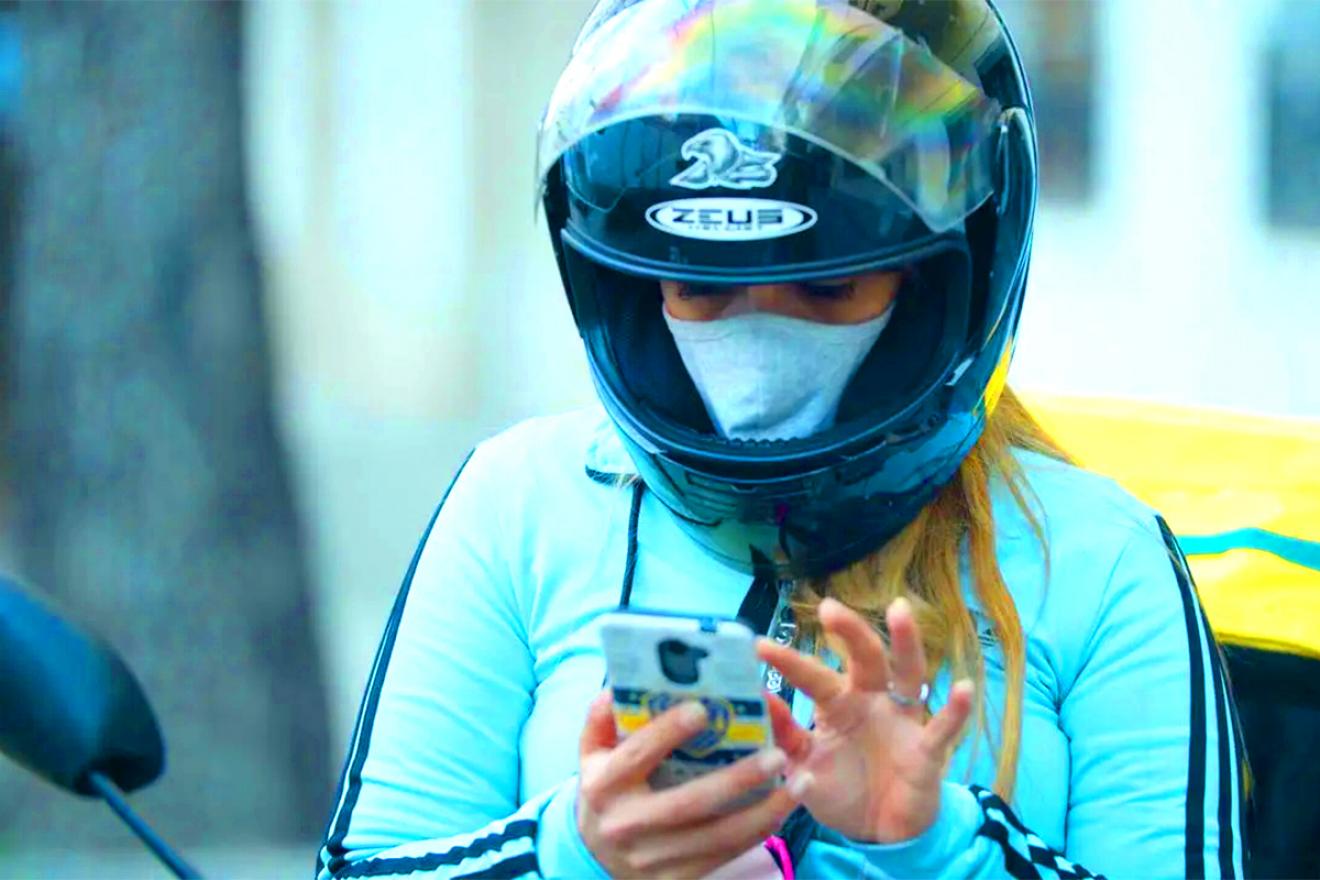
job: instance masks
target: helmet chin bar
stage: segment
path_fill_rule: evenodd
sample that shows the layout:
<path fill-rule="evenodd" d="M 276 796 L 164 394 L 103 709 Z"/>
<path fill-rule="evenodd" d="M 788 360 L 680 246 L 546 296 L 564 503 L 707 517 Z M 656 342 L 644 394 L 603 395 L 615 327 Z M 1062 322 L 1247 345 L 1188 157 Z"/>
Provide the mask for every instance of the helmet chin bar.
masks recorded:
<path fill-rule="evenodd" d="M 705 475 L 690 464 L 645 449 L 630 431 L 619 432 L 646 485 L 674 515 L 676 523 L 713 557 L 731 569 L 765 577 L 793 579 L 825 576 L 862 558 L 900 532 L 954 475 L 979 436 L 982 424 L 968 412 L 944 423 L 935 433 L 913 437 L 888 465 L 858 460 L 854 477 L 846 465 L 770 480 L 738 480 Z M 618 423 L 620 412 L 617 403 L 602 389 L 607 410 Z M 893 477 L 896 481 L 895 492 L 874 491 L 872 487 Z M 900 462 L 903 456 L 924 465 L 910 468 Z"/>

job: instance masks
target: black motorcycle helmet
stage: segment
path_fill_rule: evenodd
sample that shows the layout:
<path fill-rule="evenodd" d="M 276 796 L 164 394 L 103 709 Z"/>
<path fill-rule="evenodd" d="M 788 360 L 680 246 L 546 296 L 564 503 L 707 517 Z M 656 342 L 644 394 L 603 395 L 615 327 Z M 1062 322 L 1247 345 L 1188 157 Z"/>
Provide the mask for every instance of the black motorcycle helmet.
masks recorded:
<path fill-rule="evenodd" d="M 601 400 L 646 484 L 705 549 L 730 566 L 770 578 L 818 577 L 862 558 L 905 527 L 952 477 L 981 434 L 1007 376 L 1026 281 L 1037 189 L 1036 147 L 1029 94 L 1020 59 L 996 8 L 982 0 L 607 0 L 592 13 L 547 109 L 538 144 L 543 201 L 565 287 Z M 719 436 L 661 317 L 660 279 L 708 285 L 750 285 L 837 278 L 899 267 L 907 273 L 890 324 L 847 386 L 833 426 L 800 440 L 746 441 Z"/>

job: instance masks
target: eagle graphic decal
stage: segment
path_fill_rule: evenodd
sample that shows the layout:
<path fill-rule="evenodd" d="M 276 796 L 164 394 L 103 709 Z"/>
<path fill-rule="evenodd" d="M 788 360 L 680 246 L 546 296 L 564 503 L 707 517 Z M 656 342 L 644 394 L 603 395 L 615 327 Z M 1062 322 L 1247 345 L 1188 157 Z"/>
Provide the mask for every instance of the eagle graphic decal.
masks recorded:
<path fill-rule="evenodd" d="M 682 158 L 695 163 L 671 179 L 670 184 L 696 190 L 718 187 L 744 190 L 771 186 L 777 179 L 776 163 L 782 158 L 781 154 L 755 150 L 741 143 L 735 135 L 725 129 L 713 128 L 704 131 L 689 139 L 681 149 Z"/>

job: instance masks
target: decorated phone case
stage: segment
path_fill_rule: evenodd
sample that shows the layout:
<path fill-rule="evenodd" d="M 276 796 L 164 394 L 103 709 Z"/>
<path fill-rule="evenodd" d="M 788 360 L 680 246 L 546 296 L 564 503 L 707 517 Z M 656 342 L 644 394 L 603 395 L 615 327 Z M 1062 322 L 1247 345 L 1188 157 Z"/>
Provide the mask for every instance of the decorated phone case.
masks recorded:
<path fill-rule="evenodd" d="M 609 683 L 613 692 L 613 710 L 620 737 L 626 737 L 675 704 L 688 700 L 701 700 L 710 718 L 707 728 L 672 753 L 654 772 L 649 782 L 656 788 L 673 786 L 733 762 L 773 744 L 773 735 L 763 695 L 759 661 L 754 653 L 754 635 L 750 628 L 736 620 L 631 611 L 606 614 L 601 631 Z M 769 785 L 738 801 L 742 804 L 768 793 Z"/>

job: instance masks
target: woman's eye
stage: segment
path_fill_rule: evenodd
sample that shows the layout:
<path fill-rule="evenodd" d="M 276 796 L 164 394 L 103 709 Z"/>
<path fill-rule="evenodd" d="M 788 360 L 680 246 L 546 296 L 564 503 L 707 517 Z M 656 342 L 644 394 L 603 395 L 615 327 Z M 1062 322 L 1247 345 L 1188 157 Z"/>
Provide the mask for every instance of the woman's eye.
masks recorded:
<path fill-rule="evenodd" d="M 715 296 L 728 293 L 728 289 L 718 285 L 705 283 L 685 283 L 679 286 L 678 296 L 682 299 L 688 299 Z"/>
<path fill-rule="evenodd" d="M 851 282 L 841 284 L 805 284 L 804 288 L 807 294 L 815 298 L 834 300 L 849 298 L 853 293 L 855 285 Z"/>

